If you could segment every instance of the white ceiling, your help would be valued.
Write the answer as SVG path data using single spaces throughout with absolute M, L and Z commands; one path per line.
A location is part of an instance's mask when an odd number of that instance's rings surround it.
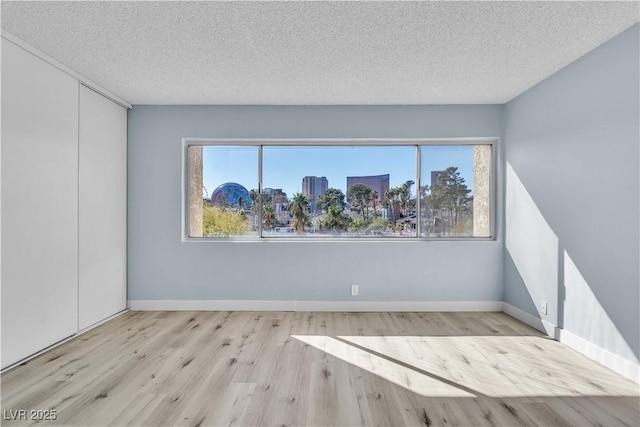
M 639 2 L 258 2 L 176 2 L 154 1 L 118 2 L 71 1 L 65 2 L 1 2 L 1 27 L 133 104 L 262 104 L 285 105 L 361 104 L 459 104 L 504 103 L 639 21 Z

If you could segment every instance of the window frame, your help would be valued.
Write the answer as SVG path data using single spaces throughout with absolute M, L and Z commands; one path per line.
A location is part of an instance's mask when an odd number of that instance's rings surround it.
M 355 242 L 359 241 L 372 242 L 463 242 L 496 241 L 496 215 L 498 211 L 496 204 L 496 176 L 498 154 L 496 149 L 499 142 L 498 137 L 466 137 L 462 138 L 182 138 L 182 165 L 181 192 L 182 211 L 181 232 L 182 242 Z M 365 236 L 351 237 L 326 237 L 318 238 L 305 236 L 280 238 L 262 235 L 263 228 L 262 221 L 258 221 L 257 236 L 199 237 L 189 237 L 189 194 L 188 187 L 190 174 L 188 149 L 192 146 L 252 146 L 258 148 L 258 189 L 260 193 L 264 190 L 262 178 L 262 148 L 266 146 L 383 146 L 411 146 L 416 148 L 416 212 L 419 217 L 422 208 L 419 193 L 421 185 L 421 146 L 453 146 L 457 145 L 491 145 L 491 159 L 489 182 L 489 194 L 490 236 L 486 237 L 459 236 L 433 237 L 421 236 L 421 220 L 416 220 L 416 236 L 406 237 L 369 237 Z M 261 202 L 257 210 L 261 213 Z

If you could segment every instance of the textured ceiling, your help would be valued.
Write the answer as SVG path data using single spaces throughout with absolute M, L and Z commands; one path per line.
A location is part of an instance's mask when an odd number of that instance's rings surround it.
M 65 2 L 1 2 L 2 28 L 134 104 L 263 104 L 286 105 L 349 104 L 457 104 L 504 103 L 640 20 L 638 2 L 208 2 L 167 2 L 163 1 L 111 2 L 79 1 Z

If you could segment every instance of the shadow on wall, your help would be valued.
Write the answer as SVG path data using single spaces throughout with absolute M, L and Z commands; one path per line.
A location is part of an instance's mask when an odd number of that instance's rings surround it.
M 506 238 L 507 260 L 506 275 L 508 282 L 507 302 L 557 326 L 563 330 L 582 338 L 619 356 L 634 363 L 638 363 L 638 349 L 633 349 L 629 344 L 600 302 L 589 283 L 563 246 L 561 241 L 545 219 L 534 201 L 509 163 L 507 163 L 506 174 Z M 546 315 L 540 311 L 542 301 L 548 302 L 548 311 Z M 521 295 L 524 291 L 529 295 Z

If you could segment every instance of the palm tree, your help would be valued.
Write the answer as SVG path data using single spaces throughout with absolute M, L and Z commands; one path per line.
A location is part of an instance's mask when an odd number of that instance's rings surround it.
M 342 212 L 345 208 L 345 194 L 341 190 L 333 188 L 328 188 L 325 192 L 320 195 L 317 203 L 317 207 L 327 212 L 329 208 L 333 206 L 338 207 Z
M 378 191 L 372 190 L 371 197 L 372 198 L 371 200 L 373 212 L 374 219 L 377 218 L 377 208 L 379 197 Z
M 386 206 L 389 210 L 391 214 L 391 219 L 396 220 L 400 218 L 400 198 L 399 200 L 400 192 L 400 188 L 394 187 L 396 188 L 391 188 L 386 191 L 385 196 L 384 202 Z
M 289 204 L 289 212 L 293 219 L 293 228 L 295 232 L 303 232 L 306 226 L 310 221 L 308 214 L 309 201 L 305 195 L 301 193 L 295 193 L 292 199 Z
M 399 193 L 402 210 L 402 215 L 406 217 L 410 208 L 411 202 L 411 187 L 415 182 L 411 180 L 407 180 L 399 189 Z
M 368 220 L 369 207 L 371 203 L 373 190 L 361 183 L 356 183 L 347 191 L 347 199 L 352 211 L 353 210 L 362 214 L 363 222 L 367 224 Z
M 327 214 L 325 218 L 322 222 L 322 226 L 329 230 L 335 230 L 342 231 L 347 230 L 351 222 L 351 218 L 347 215 L 343 214 L 339 207 L 335 206 L 330 206 L 328 209 Z
M 267 229 L 271 229 L 272 225 L 276 220 L 275 210 L 271 204 L 268 204 L 263 206 L 262 218 L 264 225 Z

